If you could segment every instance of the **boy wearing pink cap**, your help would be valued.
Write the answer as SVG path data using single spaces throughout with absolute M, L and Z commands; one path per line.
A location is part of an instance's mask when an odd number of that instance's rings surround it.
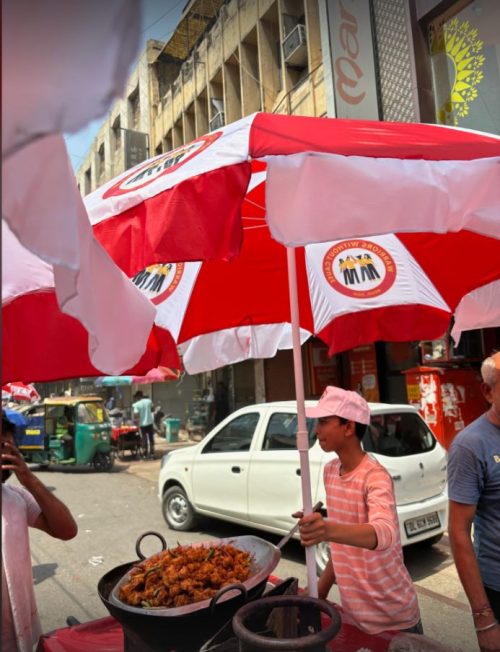
M 391 629 L 423 634 L 417 598 L 411 579 L 404 565 L 392 478 L 382 465 L 363 451 L 361 441 L 370 421 L 370 411 L 367 403 L 358 393 L 328 386 L 322 395 L 317 406 L 306 410 L 306 417 L 317 418 L 316 434 L 321 447 L 325 452 L 334 452 L 339 456 L 324 467 L 324 478 L 328 518 L 323 518 L 318 512 L 300 517 L 301 544 L 308 546 L 325 541 L 330 542 L 331 559 L 319 580 L 318 589 L 320 598 L 326 598 L 333 583 L 337 583 L 343 609 L 359 628 L 374 635 Z

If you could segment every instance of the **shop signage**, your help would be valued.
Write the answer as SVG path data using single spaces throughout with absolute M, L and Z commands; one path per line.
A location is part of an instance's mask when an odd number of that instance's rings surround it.
M 368 119 L 378 119 L 379 115 L 370 5 L 370 0 L 326 0 L 331 51 L 331 61 L 336 111 L 336 117 L 341 118 Z

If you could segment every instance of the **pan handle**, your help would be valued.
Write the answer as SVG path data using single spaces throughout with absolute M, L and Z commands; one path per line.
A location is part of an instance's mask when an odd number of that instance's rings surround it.
M 141 561 L 147 558 L 145 556 L 141 550 L 141 544 L 144 538 L 151 535 L 157 537 L 161 541 L 162 547 L 162 551 L 165 551 L 167 548 L 167 544 L 165 538 L 159 533 L 155 531 L 147 531 L 138 537 L 135 550 L 138 557 Z
M 213 597 L 210 602 L 210 611 L 211 615 L 213 615 L 218 601 L 221 596 L 226 593 L 232 590 L 239 590 L 243 596 L 246 604 L 248 597 L 248 593 L 246 588 L 243 584 L 239 583 L 235 583 L 221 588 Z

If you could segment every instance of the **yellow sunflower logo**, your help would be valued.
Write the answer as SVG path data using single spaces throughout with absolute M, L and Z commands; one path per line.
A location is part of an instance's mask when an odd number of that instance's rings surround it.
M 432 36 L 431 45 L 431 55 L 445 54 L 453 69 L 453 83 L 449 96 L 438 109 L 437 116 L 439 122 L 445 124 L 458 125 L 459 119 L 467 116 L 470 111 L 470 105 L 478 96 L 477 86 L 484 77 L 482 70 L 485 60 L 484 55 L 480 54 L 484 44 L 478 37 L 478 30 L 470 26 L 468 21 L 460 22 L 456 17 L 443 25 L 442 29 L 436 30 Z

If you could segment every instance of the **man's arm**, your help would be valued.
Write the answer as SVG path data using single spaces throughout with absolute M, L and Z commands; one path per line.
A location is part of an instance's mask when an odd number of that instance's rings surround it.
M 53 494 L 44 485 L 31 471 L 15 446 L 10 443 L 5 443 L 2 454 L 2 467 L 13 471 L 24 488 L 29 491 L 40 507 L 41 512 L 33 526 L 44 531 L 57 539 L 68 540 L 76 536 L 78 529 L 77 525 L 68 508 Z
M 451 548 L 458 574 L 470 604 L 473 613 L 479 611 L 485 607 L 489 607 L 489 601 L 485 591 L 471 537 L 471 529 L 476 510 L 476 505 L 469 505 L 449 500 L 449 524 L 448 528 Z M 479 645 L 482 649 L 493 650 L 500 650 L 500 626 L 498 626 L 477 633 Z M 481 615 L 475 616 L 474 621 L 476 629 L 481 629 L 496 621 L 494 615 L 491 611 L 485 611 Z

